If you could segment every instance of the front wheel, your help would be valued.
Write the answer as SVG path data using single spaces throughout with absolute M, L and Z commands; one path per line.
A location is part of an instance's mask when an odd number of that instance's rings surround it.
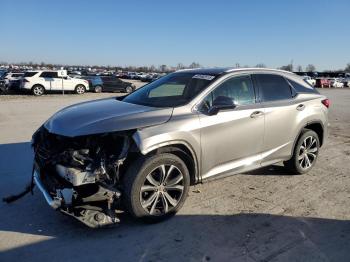
M 174 215 L 183 205 L 188 193 L 190 182 L 189 172 L 184 162 L 178 157 L 172 154 L 167 153 L 155 155 L 150 157 L 142 157 L 132 164 L 125 175 L 123 183 L 124 185 L 124 204 L 128 211 L 131 215 L 146 222 L 159 222 Z
M 127 86 L 125 90 L 127 92 L 125 93 L 131 94 L 129 93 L 133 92 L 133 90 L 134 90 L 132 86 Z
M 319 138 L 316 132 L 306 129 L 305 130 L 298 140 L 295 146 L 292 158 L 288 161 L 284 162 L 285 167 L 286 167 L 292 172 L 298 174 L 303 174 L 308 172 L 312 169 L 316 162 L 318 155 L 320 145 Z
M 83 85 L 77 85 L 75 89 L 75 92 L 78 94 L 84 94 L 85 92 L 85 86 Z

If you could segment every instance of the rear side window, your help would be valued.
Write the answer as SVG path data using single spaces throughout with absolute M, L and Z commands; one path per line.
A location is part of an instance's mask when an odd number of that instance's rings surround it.
M 276 101 L 280 100 L 291 99 L 292 97 L 292 92 L 291 88 L 289 84 L 282 76 L 269 74 L 257 74 L 253 76 L 256 79 L 257 83 L 260 88 L 260 96 L 262 101 Z
M 37 74 L 39 72 L 26 72 L 24 75 L 24 77 L 31 77 Z
M 40 77 L 49 78 L 58 78 L 58 76 L 57 72 L 42 72 L 40 76 Z
M 288 83 L 289 81 L 290 83 L 298 93 L 318 93 L 317 90 L 312 87 L 307 83 L 306 82 L 303 86 L 303 84 L 298 83 L 295 81 L 288 79 Z

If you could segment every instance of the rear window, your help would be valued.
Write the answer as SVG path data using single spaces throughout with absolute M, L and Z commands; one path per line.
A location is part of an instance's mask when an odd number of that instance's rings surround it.
M 40 76 L 40 77 L 49 78 L 58 78 L 58 73 L 56 72 L 42 72 Z
M 292 91 L 290 86 L 288 82 L 282 76 L 269 74 L 257 74 L 253 76 L 256 80 L 260 88 L 260 94 L 262 101 L 276 101 L 280 100 L 291 99 L 292 97 Z
M 24 77 L 31 77 L 37 74 L 39 72 L 26 72 L 24 75 Z

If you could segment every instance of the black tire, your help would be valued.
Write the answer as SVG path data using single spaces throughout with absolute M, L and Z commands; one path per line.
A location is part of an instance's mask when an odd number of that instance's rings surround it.
M 102 91 L 102 86 L 98 85 L 94 87 L 94 92 L 97 93 L 101 93 Z
M 80 84 L 76 86 L 75 89 L 75 93 L 78 94 L 84 94 L 86 90 L 85 86 L 81 84 Z
M 147 157 L 141 157 L 131 164 L 123 179 L 124 190 L 123 203 L 128 212 L 134 217 L 144 222 L 153 223 L 162 221 L 176 214 L 176 213 L 183 205 L 188 194 L 190 183 L 190 178 L 188 170 L 184 162 L 177 156 L 169 153 L 165 153 Z M 169 180 L 166 180 L 158 186 L 156 191 L 152 189 L 141 193 L 141 187 L 151 187 L 156 188 L 146 179 L 150 174 L 156 183 L 157 181 L 157 171 L 161 177 L 162 166 L 164 166 L 164 173 L 167 174 Z M 182 175 L 182 180 L 175 184 L 170 182 L 176 181 L 175 180 Z M 181 192 L 174 189 L 177 185 L 183 188 L 182 194 Z M 177 201 L 175 206 L 170 205 L 174 200 Z M 172 198 L 168 201 L 167 193 Z M 154 201 L 149 201 L 155 194 Z M 145 207 L 146 203 L 152 203 L 147 207 Z M 172 172 L 168 172 L 171 168 Z M 163 187 L 162 190 L 158 188 Z M 166 170 L 167 166 L 170 167 Z
M 133 92 L 134 90 L 135 89 L 131 86 L 127 86 L 125 89 L 125 92 L 129 94 Z
M 293 174 L 303 174 L 308 172 L 312 169 L 316 162 L 318 156 L 320 144 L 319 138 L 316 132 L 308 129 L 304 129 L 303 133 L 301 135 L 295 145 L 292 158 L 289 160 L 284 162 L 284 166 Z M 306 148 L 310 147 L 306 151 L 302 148 Z M 307 143 L 313 143 L 311 146 Z M 308 165 L 309 162 L 309 167 Z
M 32 94 L 35 96 L 40 96 L 44 94 L 45 92 L 45 88 L 41 85 L 34 85 L 31 90 Z

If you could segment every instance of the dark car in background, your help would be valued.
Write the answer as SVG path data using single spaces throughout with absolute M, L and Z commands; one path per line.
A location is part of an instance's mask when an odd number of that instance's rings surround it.
M 102 91 L 109 92 L 121 92 L 130 93 L 134 91 L 135 89 L 135 85 L 131 83 L 122 81 L 117 77 L 113 75 L 111 76 L 103 76 L 99 77 L 101 78 L 103 83 L 103 87 Z
M 119 92 L 130 93 L 134 91 L 135 90 L 135 86 L 131 83 L 122 81 L 118 77 L 111 75 L 105 76 L 107 75 L 101 76 L 83 76 L 80 78 L 87 80 L 89 83 L 90 90 L 97 93 L 104 92 Z
M 87 80 L 89 83 L 89 89 L 96 93 L 100 93 L 100 92 L 104 91 L 103 86 L 103 82 L 100 76 L 83 76 L 80 78 Z

